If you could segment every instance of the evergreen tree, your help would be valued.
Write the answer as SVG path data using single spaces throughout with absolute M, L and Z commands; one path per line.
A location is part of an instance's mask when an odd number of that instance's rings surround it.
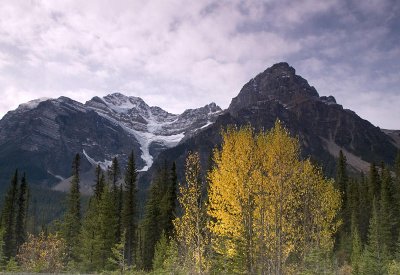
M 335 184 L 336 188 L 340 191 L 342 203 L 342 208 L 338 215 L 338 219 L 341 219 L 343 223 L 342 225 L 336 234 L 335 244 L 338 248 L 339 254 L 344 256 L 338 258 L 341 262 L 343 261 L 342 257 L 347 258 L 349 250 L 349 245 L 350 219 L 349 212 L 351 213 L 350 207 L 351 202 L 349 202 L 347 197 L 350 191 L 350 187 L 348 183 L 347 166 L 347 160 L 341 149 L 340 149 L 336 170 L 336 175 Z
M 338 159 L 337 166 L 336 178 L 335 183 L 339 191 L 341 192 L 343 201 L 343 205 L 345 205 L 346 201 L 345 200 L 345 192 L 347 188 L 348 181 L 347 168 L 347 160 L 345 156 L 342 151 L 343 150 L 340 150 Z
M 82 227 L 80 235 L 80 246 L 79 253 L 80 251 L 81 270 L 87 272 L 96 271 L 99 265 L 99 254 L 98 250 L 99 246 L 99 233 L 100 229 L 99 220 L 99 213 L 98 208 L 99 200 L 94 196 L 92 196 L 89 201 L 89 205 L 84 218 L 82 222 Z
M 170 180 L 170 176 L 167 163 L 165 160 L 159 172 L 159 177 L 158 181 L 159 191 L 158 201 L 159 207 L 159 229 L 158 240 L 161 236 L 161 232 L 163 231 L 165 232 L 167 227 L 171 225 L 172 221 L 170 220 L 172 209 L 171 197 L 172 193 L 172 183 Z
M 136 259 L 135 257 L 137 225 L 136 216 L 137 206 L 136 197 L 137 189 L 136 182 L 137 174 L 134 157 L 133 150 L 129 156 L 126 170 L 124 182 L 125 183 L 124 190 L 123 202 L 122 213 L 122 230 L 126 232 L 125 251 L 125 255 L 128 266 L 134 266 Z
M 160 208 L 159 206 L 162 193 L 161 186 L 162 188 L 162 180 L 159 171 L 158 172 L 150 187 L 148 198 L 145 208 L 145 215 L 143 221 L 143 231 L 144 235 L 143 242 L 143 254 L 142 256 L 143 268 L 147 270 L 151 269 L 154 255 L 155 246 L 158 241 L 160 237 L 160 226 L 159 222 L 160 214 Z
M 368 181 L 368 197 L 370 205 L 372 205 L 373 202 L 373 198 L 379 198 L 380 196 L 380 189 L 379 174 L 377 169 L 374 163 L 373 162 L 370 166 L 369 176 Z
M 109 176 L 112 187 L 112 188 L 114 191 L 118 189 L 118 182 L 120 178 L 120 171 L 118 159 L 115 156 L 112 161 L 112 164 L 110 168 L 109 169 Z
M 368 232 L 369 220 L 369 208 L 371 208 L 368 197 L 368 184 L 366 179 L 363 173 L 361 173 L 361 175 L 358 187 L 359 192 L 358 199 L 359 197 L 358 220 L 360 236 L 362 243 L 366 243 L 367 241 Z
M 120 274 L 124 274 L 124 273 L 128 268 L 128 266 L 125 257 L 125 233 L 122 233 L 120 242 L 116 244 L 115 245 L 112 249 L 112 255 L 109 259 L 109 262 L 113 265 L 117 266 L 119 270 Z
M 72 177 L 70 191 L 68 195 L 67 202 L 67 210 L 64 217 L 63 230 L 63 236 L 66 242 L 67 252 L 67 257 L 69 261 L 76 261 L 78 256 L 76 251 L 79 244 L 79 235 L 81 227 L 81 215 L 80 192 L 80 175 L 79 177 L 80 169 L 80 155 L 76 154 L 73 161 L 72 168 Z
M 395 237 L 399 236 L 400 234 L 400 181 L 400 150 L 399 150 L 396 157 L 394 167 L 395 177 L 392 181 L 392 200 L 393 200 L 392 204 L 394 224 L 395 224 L 395 229 L 393 233 Z
M 108 270 L 111 268 L 110 264 L 108 260 L 112 255 L 112 248 L 118 243 L 116 240 L 116 235 L 117 223 L 118 217 L 115 216 L 115 206 L 113 202 L 114 195 L 110 189 L 112 187 L 106 186 L 103 191 L 101 197 L 99 204 L 99 253 L 98 258 L 100 263 L 97 270 Z
M 368 236 L 368 242 L 365 248 L 363 255 L 362 265 L 360 269 L 362 274 L 368 275 L 385 274 L 385 269 L 387 257 L 387 251 L 380 241 L 380 230 L 377 203 L 374 197 L 372 208 L 372 214 L 369 227 Z
M 400 149 L 397 153 L 397 155 L 395 161 L 395 173 L 397 178 L 400 179 Z
M 353 212 L 351 217 L 351 234 L 352 244 L 351 263 L 353 271 L 352 274 L 358 275 L 361 274 L 360 271 L 360 262 L 362 254 L 362 245 L 358 227 L 357 220 L 355 212 Z
M 122 201 L 122 185 L 119 185 L 119 182 L 121 175 L 118 159 L 115 156 L 112 161 L 112 164 L 108 171 L 109 179 L 110 182 L 112 186 L 112 192 L 114 197 L 113 201 L 115 212 L 115 216 L 117 217 L 116 230 L 116 241 L 120 243 L 121 233 L 121 223 Z
M 391 178 L 390 171 L 386 167 L 382 167 L 382 173 L 381 188 L 379 206 L 379 217 L 380 235 L 380 239 L 381 245 L 385 247 L 388 252 L 393 252 L 395 248 L 394 247 L 393 242 L 395 242 L 396 238 L 393 238 L 393 230 L 392 226 L 394 226 L 393 221 L 392 205 L 391 192 L 390 188 L 391 186 Z
M 4 254 L 4 239 L 3 241 L 4 234 L 4 230 L 1 226 L 0 229 L 0 269 L 1 271 L 4 264 L 5 259 Z
M 164 263 L 166 259 L 167 255 L 168 244 L 168 240 L 166 236 L 165 232 L 162 232 L 161 236 L 155 247 L 155 250 L 153 262 L 153 269 L 156 271 L 162 271 L 164 268 Z
M 4 201 L 4 204 L 1 216 L 1 221 L 0 226 L 3 228 L 4 232 L 3 238 L 4 242 L 4 250 L 3 250 L 5 258 L 7 261 L 16 255 L 16 238 L 15 233 L 16 211 L 18 191 L 18 170 L 16 170 L 13 177 L 11 181 L 11 185 L 9 188 Z
M 26 221 L 28 206 L 28 187 L 25 174 L 24 172 L 21 182 L 19 190 L 18 206 L 17 210 L 16 223 L 15 231 L 16 239 L 16 245 L 17 249 L 25 242 L 27 237 L 26 226 Z
M 143 239 L 143 253 L 142 257 L 143 267 L 148 270 L 152 268 L 155 247 L 161 236 L 162 231 L 168 240 L 173 235 L 173 225 L 172 221 L 175 217 L 176 199 L 177 178 L 176 171 L 176 166 L 174 162 L 170 171 L 168 169 L 167 163 L 165 162 L 157 171 L 150 187 L 148 198 L 145 208 L 145 214 L 142 225 Z
M 94 194 L 97 199 L 100 199 L 102 193 L 105 185 L 105 181 L 103 172 L 100 166 L 101 165 L 97 165 L 95 172 L 96 177 L 95 179 Z
M 164 228 L 167 239 L 172 237 L 173 235 L 173 221 L 175 218 L 175 213 L 177 205 L 177 194 L 178 182 L 177 177 L 176 166 L 175 162 L 173 162 L 170 174 L 170 179 L 168 183 L 168 187 L 165 198 L 166 202 L 167 200 L 166 207 L 165 215 L 166 217 L 166 223 Z

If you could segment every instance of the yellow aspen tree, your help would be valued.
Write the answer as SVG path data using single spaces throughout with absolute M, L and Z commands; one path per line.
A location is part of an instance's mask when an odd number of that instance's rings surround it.
M 222 133 L 223 137 L 223 148 L 221 151 L 215 150 L 214 155 L 215 168 L 211 172 L 209 176 L 210 183 L 208 212 L 210 216 L 215 218 L 208 224 L 214 236 L 213 243 L 213 247 L 217 255 L 222 255 L 226 259 L 223 263 L 225 269 L 224 272 L 230 272 L 239 273 L 245 270 L 252 272 L 254 271 L 255 238 L 253 229 L 255 205 L 255 201 L 252 176 L 256 167 L 255 154 L 255 145 L 253 137 L 253 130 L 249 127 L 238 129 L 231 127 Z
M 207 272 L 208 267 L 206 255 L 205 256 L 208 241 L 207 230 L 207 216 L 204 192 L 204 187 L 201 175 L 201 169 L 199 155 L 198 153 L 190 153 L 187 158 L 186 161 L 185 173 L 186 183 L 180 186 L 179 191 L 178 201 L 183 212 L 181 217 L 176 218 L 173 222 L 175 230 L 175 236 L 183 261 L 185 267 L 190 274 L 203 274 Z
M 309 161 L 300 161 L 300 147 L 297 139 L 292 137 L 278 120 L 272 130 L 255 134 L 249 126 L 239 129 L 230 128 L 222 133 L 223 137 L 222 149 L 214 152 L 214 168 L 209 174 L 210 183 L 208 212 L 211 217 L 209 227 L 212 233 L 212 244 L 216 253 L 233 267 L 228 271 L 235 273 L 260 274 L 284 274 L 288 267 L 287 261 L 290 255 L 295 255 L 300 261 L 311 246 L 328 247 L 332 246 L 332 234 L 337 230 L 336 214 L 340 206 L 340 197 L 338 191 L 333 188 L 333 182 L 325 179 L 319 169 L 313 167 Z

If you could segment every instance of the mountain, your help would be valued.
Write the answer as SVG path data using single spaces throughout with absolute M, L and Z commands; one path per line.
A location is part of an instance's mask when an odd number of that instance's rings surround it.
M 203 165 L 208 168 L 212 149 L 219 146 L 221 142 L 220 131 L 230 125 L 246 125 L 250 124 L 258 130 L 271 128 L 277 119 L 281 120 L 293 135 L 297 136 L 302 146 L 302 155 L 321 165 L 327 175 L 334 175 L 336 159 L 340 149 L 344 151 L 350 165 L 354 171 L 366 171 L 371 162 L 379 163 L 382 161 L 391 164 L 400 145 L 400 132 L 395 130 L 382 130 L 361 118 L 354 112 L 339 105 L 333 96 L 320 96 L 316 90 L 290 66 L 286 63 L 277 63 L 247 82 L 225 111 L 213 103 L 200 108 L 187 110 L 181 114 L 172 114 L 158 107 L 148 105 L 140 98 L 114 93 L 101 98 L 96 96 L 84 104 L 65 97 L 54 99 L 39 99 L 20 105 L 16 110 L 8 112 L 0 121 L 0 186 L 7 184 L 13 171 L 17 167 L 28 174 L 31 183 L 59 190 L 67 190 L 73 155 L 80 152 L 82 159 L 82 187 L 85 192 L 89 192 L 93 183 L 94 167 L 99 163 L 104 169 L 108 166 L 114 156 L 118 157 L 123 168 L 129 151 L 134 150 L 137 166 L 140 171 L 140 188 L 145 188 L 150 181 L 154 170 L 166 160 L 171 162 L 176 160 L 181 179 L 184 171 L 184 159 L 189 151 L 199 151 Z
M 128 97 L 118 93 L 113 93 L 102 98 L 96 97 L 83 104 L 65 97 L 61 97 L 57 99 L 40 99 L 22 104 L 15 110 L 7 113 L 0 121 L 0 163 L 1 179 L 4 184 L 8 184 L 8 180 L 14 169 L 18 168 L 27 172 L 31 183 L 43 186 L 53 187 L 68 178 L 71 172 L 71 164 L 74 154 L 80 153 L 82 157 L 81 171 L 83 179 L 87 179 L 85 189 L 90 189 L 93 166 L 100 164 L 104 169 L 110 164 L 113 157 L 117 156 L 124 166 L 128 153 L 134 149 L 138 170 L 145 171 L 152 165 L 153 159 L 162 151 L 173 146 L 195 134 L 214 122 L 216 118 L 222 111 L 214 102 L 198 109 L 190 109 L 178 115 L 169 113 L 158 107 L 151 107 L 138 97 Z M 65 185 L 61 185 L 60 190 L 64 190 Z
M 276 119 L 280 119 L 294 136 L 298 136 L 301 144 L 303 157 L 309 157 L 323 167 L 326 174 L 333 176 L 335 172 L 335 162 L 340 150 L 344 152 L 350 165 L 354 171 L 367 171 L 370 163 L 374 162 L 378 164 L 382 161 L 391 164 L 394 160 L 397 151 L 400 146 L 400 139 L 397 131 L 384 131 L 361 118 L 354 112 L 345 108 L 338 104 L 333 96 L 320 96 L 314 87 L 310 86 L 304 78 L 296 74 L 295 70 L 286 63 L 277 63 L 258 75 L 245 84 L 238 95 L 232 99 L 230 106 L 222 115 L 217 118 L 216 122 L 204 131 L 173 148 L 168 149 L 160 154 L 155 166 L 164 159 L 171 161 L 177 160 L 178 170 L 183 170 L 184 159 L 188 151 L 199 151 L 203 163 L 207 168 L 212 148 L 221 144 L 220 130 L 230 125 L 246 125 L 250 124 L 257 129 L 268 129 L 272 127 Z

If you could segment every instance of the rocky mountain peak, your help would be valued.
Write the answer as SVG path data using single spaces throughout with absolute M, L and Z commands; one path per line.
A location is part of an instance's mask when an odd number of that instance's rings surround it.
M 144 101 L 144 100 L 139 97 L 129 96 L 129 97 L 124 95 L 120 93 L 113 93 L 103 97 L 103 101 L 112 109 L 116 112 L 120 112 L 125 113 L 132 109 L 135 109 L 139 111 L 146 112 L 150 108 Z
M 229 111 L 234 113 L 243 108 L 265 101 L 277 101 L 285 107 L 292 105 L 295 105 L 303 101 L 319 99 L 319 95 L 315 88 L 308 84 L 307 80 L 296 74 L 295 69 L 285 62 L 281 62 L 274 65 L 259 74 L 244 85 L 237 97 L 234 97 L 229 107 Z
M 44 98 L 40 98 L 29 101 L 25 103 L 20 104 L 17 109 L 17 110 L 21 111 L 34 109 L 35 108 L 42 102 L 49 100 L 51 98 L 42 97 Z

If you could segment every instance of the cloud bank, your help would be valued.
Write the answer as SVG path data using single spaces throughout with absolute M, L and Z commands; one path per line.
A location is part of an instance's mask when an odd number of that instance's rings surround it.
M 0 117 L 23 102 L 40 97 L 57 97 L 63 95 L 83 102 L 96 95 L 102 96 L 112 92 L 118 92 L 141 97 L 151 105 L 157 105 L 177 114 L 185 109 L 201 106 L 213 101 L 225 108 L 248 80 L 276 62 L 287 61 L 323 95 L 334 95 L 339 103 L 355 111 L 362 117 L 383 128 L 400 128 L 400 42 L 400 4 L 394 0 L 343 1 L 339 0 L 259 1 L 213 1 L 209 0 L 197 1 L 171 0 L 164 1 L 92 0 L 79 1 L 65 0 L 54 1 L 24 0 L 9 0 L 2 4 L 0 11 Z

